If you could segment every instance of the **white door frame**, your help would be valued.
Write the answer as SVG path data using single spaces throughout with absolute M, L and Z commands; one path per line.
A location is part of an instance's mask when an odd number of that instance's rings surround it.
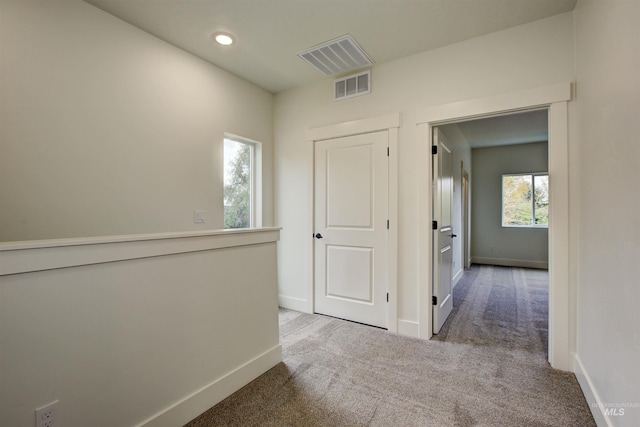
M 462 264 L 462 271 L 464 274 L 464 269 L 469 268 L 470 264 L 469 246 L 470 238 L 469 234 L 470 226 L 469 228 L 470 208 L 470 187 L 469 174 L 464 165 L 464 162 L 461 161 L 461 195 L 462 217 L 461 243 L 463 255 Z
M 388 207 L 389 211 L 388 256 L 388 289 L 389 295 L 388 312 L 388 331 L 397 332 L 397 247 L 398 225 L 398 131 L 400 124 L 400 114 L 392 114 L 308 129 L 306 135 L 307 141 L 313 149 L 316 141 L 338 138 L 381 131 L 388 131 L 389 139 L 389 199 Z M 307 302 L 306 307 L 308 312 L 312 313 L 314 308 L 314 268 L 307 272 L 310 276 L 306 288 Z M 312 259 L 315 259 L 314 252 L 315 243 L 313 238 L 316 219 L 312 217 L 308 234 L 311 247 Z M 315 193 L 311 199 L 315 203 Z M 315 180 L 315 170 L 312 174 Z M 312 183 L 312 188 L 315 188 L 315 183 Z M 316 212 L 314 206 L 311 212 Z M 311 164 L 315 164 L 315 158 Z
M 575 318 L 570 301 L 569 248 L 569 191 L 568 124 L 567 105 L 571 98 L 571 83 L 565 83 L 512 93 L 463 101 L 419 109 L 416 116 L 421 140 L 421 163 L 418 188 L 423 189 L 419 196 L 419 246 L 420 260 L 432 260 L 431 225 L 432 217 L 431 161 L 432 127 L 465 119 L 478 118 L 513 112 L 544 108 L 548 109 L 550 202 L 549 226 L 549 361 L 552 367 L 567 371 L 573 371 L 571 352 L 575 350 Z M 419 337 L 426 339 L 432 337 L 431 275 L 429 262 L 419 262 Z

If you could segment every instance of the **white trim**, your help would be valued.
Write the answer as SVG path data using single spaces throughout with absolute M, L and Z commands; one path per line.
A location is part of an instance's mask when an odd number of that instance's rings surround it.
M 419 179 L 418 187 L 424 190 L 419 192 L 418 199 L 418 259 L 425 262 L 418 262 L 418 309 L 419 337 L 423 339 L 429 339 L 432 335 L 432 306 L 431 302 L 432 296 L 431 270 L 432 250 L 432 231 L 431 227 L 432 221 L 432 163 L 431 159 L 432 129 L 430 125 L 423 125 L 418 128 L 418 140 L 424 142 L 418 146 Z
M 398 331 L 397 310 L 397 275 L 398 201 L 398 128 L 400 124 L 400 115 L 397 113 L 319 127 L 307 130 L 307 141 L 312 148 L 316 142 L 324 140 L 380 131 L 388 131 L 389 157 L 389 197 L 388 211 L 390 226 L 388 237 L 388 272 L 387 283 L 389 295 L 389 301 L 387 309 L 387 327 L 389 331 L 394 332 Z M 310 239 L 311 246 L 309 263 L 306 269 L 307 284 L 306 289 L 307 301 L 294 302 L 301 312 L 313 313 L 314 307 L 314 240 Z M 310 212 L 315 213 L 315 205 L 314 183 L 312 180 L 310 192 L 312 193 Z M 309 221 L 309 235 L 313 235 L 315 220 L 313 213 Z M 286 304 L 293 301 L 286 301 L 281 297 L 280 301 Z M 315 180 L 315 169 L 311 175 Z M 304 302 L 304 309 L 301 308 Z M 314 166 L 315 161 L 311 161 Z
M 280 294 L 278 296 L 279 307 L 296 311 L 303 312 L 309 312 L 307 305 L 307 300 L 299 298 L 296 298 Z
M 458 283 L 462 278 L 464 275 L 464 270 L 462 267 L 454 276 L 452 280 L 452 291 Z
M 575 350 L 576 336 L 571 333 L 572 327 L 576 322 L 575 318 L 570 318 L 571 306 L 570 302 L 569 261 L 569 189 L 568 124 L 567 102 L 557 102 L 550 105 L 548 118 L 549 128 L 548 156 L 549 186 L 549 234 L 548 238 L 549 252 L 549 361 L 554 368 L 565 370 L 573 370 L 571 352 Z
M 527 260 L 517 259 L 500 258 L 480 257 L 472 257 L 472 263 L 475 264 L 493 265 L 502 266 L 517 267 L 539 269 L 548 269 L 548 262 L 546 261 Z
M 393 301 L 392 296 L 396 300 L 398 294 L 397 290 L 398 264 L 397 258 L 398 250 L 398 230 L 399 226 L 398 209 L 398 128 L 389 128 L 389 137 L 388 184 L 389 188 L 388 215 L 390 224 L 388 234 L 388 249 L 389 253 L 388 266 L 388 276 L 387 280 L 389 296 L 388 313 L 388 330 L 396 333 L 398 326 L 396 321 L 397 317 L 397 301 Z
M 261 375 L 282 361 L 282 349 L 280 344 L 274 347 L 209 384 L 139 424 L 135 427 L 155 427 L 184 425 Z
M 593 416 L 598 426 L 606 425 L 610 427 L 613 427 L 614 424 L 610 418 L 603 411 L 605 406 L 596 391 L 593 383 L 585 368 L 577 354 L 574 357 L 574 371 L 579 384 Z
M 216 230 L 197 232 L 165 233 L 70 239 L 61 239 L 0 244 L 0 276 L 30 272 L 47 270 L 167 255 L 273 242 L 279 240 L 280 228 L 262 228 L 262 229 Z
M 368 133 L 400 127 L 400 117 L 397 113 L 393 114 L 346 122 L 308 129 L 306 133 L 306 140 L 315 142 L 323 140 L 360 134 Z
M 549 108 L 549 161 L 550 191 L 550 207 L 549 250 L 550 275 L 549 360 L 554 369 L 571 370 L 570 349 L 575 347 L 575 337 L 570 334 L 570 329 L 575 320 L 569 318 L 569 231 L 568 214 L 569 210 L 568 193 L 568 132 L 567 103 L 571 98 L 571 83 L 566 83 L 549 86 L 419 109 L 416 115 L 420 138 L 420 171 L 418 188 L 426 189 L 419 195 L 419 259 L 431 260 L 431 175 L 430 148 L 432 144 L 432 127 L 444 123 L 538 108 Z M 420 338 L 430 338 L 432 334 L 431 319 L 432 314 L 430 266 L 420 262 L 418 283 L 419 293 L 418 303 L 419 307 Z
M 530 110 L 539 107 L 546 107 L 555 102 L 569 101 L 571 97 L 571 83 L 565 83 L 510 93 L 483 98 L 479 98 L 424 108 L 417 111 L 417 124 L 436 123 L 455 121 L 461 121 L 458 119 L 472 119 L 498 113 L 514 112 L 520 110 Z
M 418 338 L 419 336 L 419 322 L 411 321 L 403 319 L 398 319 L 398 328 L 397 333 L 401 335 Z

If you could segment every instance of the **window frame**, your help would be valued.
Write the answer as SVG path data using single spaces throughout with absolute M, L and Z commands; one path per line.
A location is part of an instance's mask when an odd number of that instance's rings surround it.
M 222 183 L 223 187 L 223 229 L 232 230 L 235 228 L 225 228 L 224 200 L 225 196 L 224 188 L 226 179 L 225 172 L 226 165 L 224 162 L 224 145 L 227 140 L 240 144 L 246 145 L 250 147 L 250 162 L 249 169 L 250 173 L 249 184 L 249 207 L 250 211 L 249 218 L 249 228 L 255 228 L 262 227 L 262 143 L 245 137 L 225 132 L 223 139 L 223 163 L 222 167 L 223 175 Z
M 506 228 L 529 228 L 548 229 L 549 224 L 536 224 L 535 221 L 536 216 L 535 213 L 536 209 L 535 186 L 535 179 L 539 176 L 546 176 L 549 181 L 549 172 L 536 172 L 534 173 L 517 173 L 501 174 L 501 227 Z M 532 193 L 531 202 L 531 224 L 525 225 L 505 224 L 504 185 L 504 178 L 510 176 L 530 176 L 531 178 Z

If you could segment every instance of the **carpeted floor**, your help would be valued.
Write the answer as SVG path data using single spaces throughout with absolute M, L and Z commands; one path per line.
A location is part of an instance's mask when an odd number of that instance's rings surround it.
M 283 362 L 191 422 L 186 427 L 239 426 L 526 426 L 591 426 L 595 424 L 574 375 L 552 369 L 546 361 L 547 272 L 501 267 L 473 266 L 454 290 L 454 312 L 436 339 L 428 341 L 405 337 L 375 328 L 327 317 L 280 310 Z
M 439 333 L 434 339 L 447 342 L 502 347 L 509 349 L 521 349 L 547 358 L 548 328 L 548 272 L 544 270 L 487 266 L 472 266 L 454 288 L 454 309 Z

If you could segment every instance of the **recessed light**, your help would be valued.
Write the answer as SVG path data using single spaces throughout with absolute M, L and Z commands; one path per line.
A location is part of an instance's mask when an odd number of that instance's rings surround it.
M 214 33 L 212 37 L 213 37 L 216 42 L 221 45 L 226 46 L 230 45 L 234 43 L 234 41 L 233 37 L 229 34 L 225 33 L 222 33 L 218 32 L 220 33 Z

